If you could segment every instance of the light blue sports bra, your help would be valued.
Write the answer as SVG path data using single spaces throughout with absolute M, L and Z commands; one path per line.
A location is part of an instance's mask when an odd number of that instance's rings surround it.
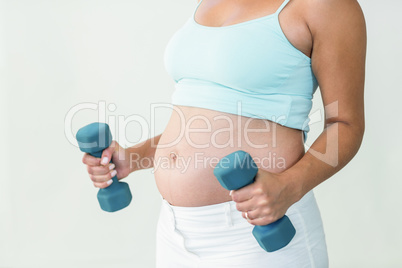
M 175 90 L 172 96 L 172 104 L 204 108 L 249 117 L 269 120 L 287 127 L 303 130 L 305 142 L 307 137 L 309 119 L 308 115 L 311 110 L 313 95 L 317 88 L 318 84 L 311 67 L 311 59 L 293 46 L 286 38 L 279 24 L 278 15 L 290 0 L 285 0 L 275 13 L 262 17 L 228 26 L 216 27 L 204 26 L 197 23 L 194 17 L 201 0 L 192 15 L 178 31 L 170 39 L 165 50 L 164 59 L 166 70 L 175 82 Z

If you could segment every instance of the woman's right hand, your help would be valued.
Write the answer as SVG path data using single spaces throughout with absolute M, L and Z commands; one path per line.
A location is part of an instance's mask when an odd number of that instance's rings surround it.
M 127 177 L 130 173 L 130 163 L 129 156 L 126 150 L 119 145 L 116 141 L 112 141 L 111 145 L 103 151 L 101 158 L 97 158 L 87 153 L 85 153 L 81 161 L 87 166 L 87 170 L 90 178 L 93 182 L 94 186 L 98 188 L 105 188 L 109 186 L 112 182 L 112 178 L 117 175 L 117 177 L 119 180 Z M 113 163 L 109 163 L 111 158 Z

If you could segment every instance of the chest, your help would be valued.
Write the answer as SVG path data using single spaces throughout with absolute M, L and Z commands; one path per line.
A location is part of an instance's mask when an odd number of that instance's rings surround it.
M 212 0 L 200 0 L 199 5 L 194 13 L 194 19 L 198 24 L 211 27 L 223 27 L 237 24 L 263 17 L 270 14 L 274 14 L 283 3 L 283 0 L 276 0 L 268 1 L 264 0 L 244 1 Z M 304 18 L 303 9 L 304 11 L 303 3 L 297 0 L 291 0 L 283 9 L 278 16 L 281 28 L 288 41 L 297 49 L 309 57 L 311 56 L 312 44 L 312 38 L 309 30 Z

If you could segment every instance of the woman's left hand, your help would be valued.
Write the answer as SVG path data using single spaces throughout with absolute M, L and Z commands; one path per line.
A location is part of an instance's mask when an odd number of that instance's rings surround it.
M 301 198 L 300 193 L 297 186 L 288 179 L 284 177 L 281 173 L 273 173 L 260 169 L 259 169 L 255 179 L 255 182 L 240 189 L 231 191 L 232 200 L 236 202 L 236 209 L 242 212 L 242 216 L 251 224 L 256 225 L 267 225 L 283 217 L 290 206 Z

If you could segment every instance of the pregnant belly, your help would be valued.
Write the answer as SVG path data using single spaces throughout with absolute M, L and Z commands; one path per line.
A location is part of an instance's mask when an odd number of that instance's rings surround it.
M 304 154 L 302 134 L 300 130 L 285 127 L 268 120 L 251 118 L 224 113 L 206 109 L 182 106 L 174 106 L 170 120 L 158 143 L 154 159 L 154 174 L 157 186 L 162 196 L 171 204 L 177 206 L 204 206 L 223 202 L 231 200 L 229 192 L 220 185 L 213 173 L 213 169 L 221 158 L 237 150 L 244 150 L 251 155 L 259 168 L 276 173 L 282 172 L 298 161 Z

